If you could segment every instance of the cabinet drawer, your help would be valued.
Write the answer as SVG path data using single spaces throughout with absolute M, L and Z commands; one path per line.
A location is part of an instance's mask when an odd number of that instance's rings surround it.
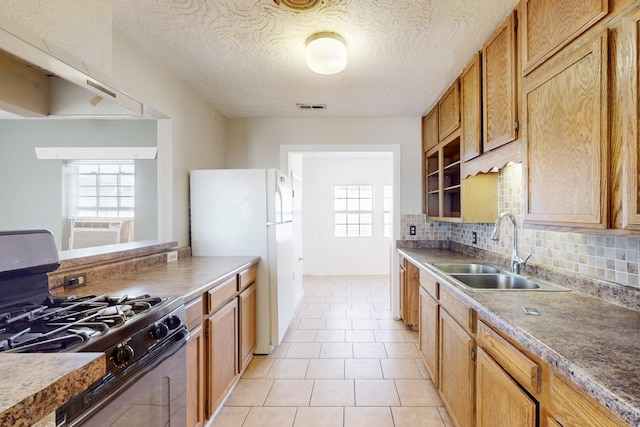
M 250 268 L 239 273 L 238 288 L 239 291 L 242 291 L 256 280 L 257 272 L 257 265 L 250 266 Z
M 236 276 L 234 276 L 212 289 L 208 291 L 208 303 L 209 313 L 213 313 L 217 309 L 233 298 L 237 292 L 237 280 Z
M 192 323 L 194 327 L 201 323 L 201 319 L 204 312 L 203 302 L 202 297 L 199 297 L 185 304 L 185 308 L 187 320 L 186 321 L 190 330 L 192 327 Z
M 465 305 L 457 298 L 446 290 L 441 288 L 440 291 L 440 304 L 459 325 L 469 333 L 473 333 L 475 328 L 474 311 Z
M 532 360 L 483 322 L 479 320 L 478 324 L 477 337 L 478 344 L 500 364 L 502 368 L 508 372 L 516 381 L 528 391 L 533 394 L 538 394 L 540 391 L 540 386 L 541 368 L 539 364 Z
M 420 270 L 419 280 L 420 284 L 430 296 L 436 300 L 438 300 L 439 296 L 439 284 L 433 279 L 431 277 L 426 271 Z
M 550 397 L 553 416 L 559 423 L 562 427 L 610 427 L 623 426 L 627 425 L 611 414 L 603 407 L 596 402 L 592 403 L 575 390 L 556 374 L 552 374 L 551 379 L 551 388 Z

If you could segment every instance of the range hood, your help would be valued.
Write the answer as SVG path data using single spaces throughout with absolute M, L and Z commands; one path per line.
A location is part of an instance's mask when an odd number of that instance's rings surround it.
M 0 118 L 141 118 L 143 111 L 143 105 L 134 99 L 31 44 L 0 28 Z

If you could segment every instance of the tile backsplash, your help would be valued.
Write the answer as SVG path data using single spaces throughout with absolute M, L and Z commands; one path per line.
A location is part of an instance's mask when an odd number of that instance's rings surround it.
M 519 256 L 524 257 L 531 252 L 530 263 L 553 267 L 582 275 L 640 288 L 639 276 L 640 254 L 640 239 L 527 229 L 522 228 L 523 211 L 522 184 L 522 168 L 520 163 L 503 168 L 499 175 L 499 190 L 498 213 L 509 211 L 516 217 Z M 401 240 L 448 240 L 510 257 L 513 241 L 513 226 L 508 219 L 503 220 L 500 227 L 500 242 L 489 240 L 494 224 L 455 224 L 427 221 L 425 215 L 403 215 L 401 221 L 402 231 Z M 409 225 L 416 225 L 417 236 L 409 236 Z M 477 244 L 472 244 L 472 232 L 477 233 Z

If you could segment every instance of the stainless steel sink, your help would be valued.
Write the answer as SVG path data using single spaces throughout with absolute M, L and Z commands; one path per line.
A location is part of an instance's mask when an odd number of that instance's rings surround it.
M 488 290 L 555 291 L 570 291 L 570 289 L 541 280 L 536 279 L 532 280 L 528 278 L 509 272 L 494 265 L 485 263 L 433 263 L 432 266 L 442 272 L 464 288 L 471 290 Z
M 540 289 L 540 285 L 526 278 L 508 274 L 453 274 L 450 276 L 471 288 L 476 289 L 528 289 L 526 290 Z
M 442 271 L 448 273 L 456 274 L 467 273 L 501 273 L 502 270 L 494 266 L 489 264 L 475 263 L 434 263 L 433 266 Z

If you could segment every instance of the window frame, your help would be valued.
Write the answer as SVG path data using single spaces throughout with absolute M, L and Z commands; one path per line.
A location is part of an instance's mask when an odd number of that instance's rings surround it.
M 372 184 L 333 184 L 333 238 L 373 238 L 375 235 L 374 228 L 375 220 L 374 216 L 375 212 L 374 206 L 375 198 L 374 192 L 375 186 Z M 362 197 L 363 192 L 368 193 L 370 197 Z M 344 227 L 344 232 L 339 232 L 339 227 Z M 357 187 L 357 197 L 354 197 L 354 193 Z M 367 215 L 370 221 L 366 222 Z M 352 232 L 357 228 L 357 233 Z M 344 208 L 341 206 L 344 200 Z M 369 233 L 365 233 L 368 228 Z
M 128 219 L 135 219 L 135 198 L 136 177 L 134 160 L 73 160 L 65 164 L 68 182 L 69 218 Z M 83 183 L 83 177 L 89 177 L 96 176 L 94 185 Z M 97 167 L 97 172 L 81 171 Z M 108 178 L 115 179 L 114 183 L 107 183 Z M 117 172 L 109 171 L 115 167 L 119 168 Z M 93 198 L 94 203 L 90 204 Z

